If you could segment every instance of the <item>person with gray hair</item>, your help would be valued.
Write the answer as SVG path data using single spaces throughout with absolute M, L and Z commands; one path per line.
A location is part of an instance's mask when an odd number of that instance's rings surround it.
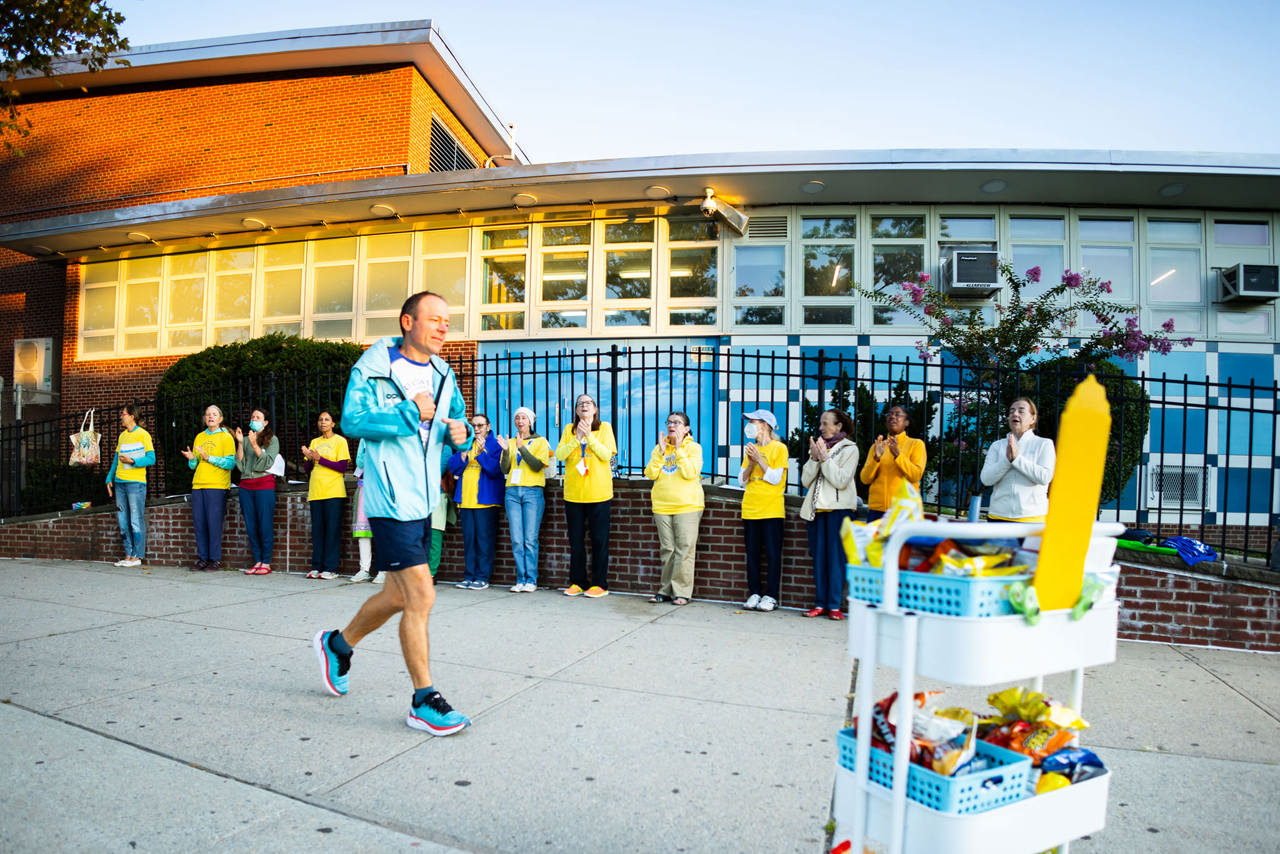
M 521 406 L 514 412 L 513 419 L 516 432 L 509 438 L 499 435 L 497 440 L 502 450 L 500 465 L 506 479 L 505 503 L 516 576 L 511 592 L 535 592 L 537 588 L 540 528 L 545 508 L 544 488 L 552 454 L 549 442 L 534 431 L 537 415 L 531 408 Z

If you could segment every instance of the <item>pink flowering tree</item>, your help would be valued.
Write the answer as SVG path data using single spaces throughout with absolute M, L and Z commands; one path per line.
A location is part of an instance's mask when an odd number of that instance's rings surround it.
M 929 461 L 942 483 L 951 485 L 960 507 L 963 494 L 973 489 L 988 446 L 1005 435 L 1004 413 L 1015 396 L 1031 396 L 1040 410 L 1037 433 L 1055 437 L 1058 414 L 1076 383 L 1087 373 L 1094 373 L 1107 389 L 1113 415 L 1112 444 L 1103 491 L 1104 502 L 1119 495 L 1140 458 L 1142 441 L 1149 423 L 1149 402 L 1141 386 L 1125 377 L 1112 360 L 1133 361 L 1148 353 L 1168 354 L 1175 346 L 1190 346 L 1195 339 L 1177 336 L 1172 318 L 1155 330 L 1142 330 L 1136 308 L 1113 301 L 1111 283 L 1084 272 L 1065 271 L 1058 282 L 1030 299 L 1025 293 L 1029 286 L 1041 282 L 1042 271 L 1036 266 L 1019 275 L 1008 262 L 1000 264 L 1006 302 L 994 305 L 994 322 L 988 322 L 983 304 L 961 303 L 932 285 L 928 274 L 920 273 L 915 281 L 903 282 L 897 289 L 857 289 L 871 300 L 903 311 L 926 329 L 926 337 L 915 344 L 923 361 L 932 361 L 945 352 L 955 364 L 943 372 L 945 412 L 938 459 Z

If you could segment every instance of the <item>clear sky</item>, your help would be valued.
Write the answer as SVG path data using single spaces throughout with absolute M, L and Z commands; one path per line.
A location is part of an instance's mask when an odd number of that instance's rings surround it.
M 913 0 L 772 2 L 713 0 L 647 0 L 633 3 L 484 0 L 433 4 L 414 0 L 208 0 L 107 0 L 127 17 L 123 30 L 134 46 L 228 35 L 348 24 L 430 19 L 502 121 L 516 123 L 518 141 L 533 162 L 696 153 L 897 148 L 1083 148 L 1280 153 L 1280 3 L 1275 0 L 1074 0 L 1064 3 Z

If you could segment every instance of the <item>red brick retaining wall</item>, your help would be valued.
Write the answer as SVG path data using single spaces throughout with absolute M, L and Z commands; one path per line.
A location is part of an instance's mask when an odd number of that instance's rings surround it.
M 1280 653 L 1280 574 L 1253 572 L 1257 579 L 1208 576 L 1173 567 L 1146 566 L 1124 563 L 1118 590 L 1121 638 Z M 122 555 L 113 508 L 96 508 L 53 516 L 12 520 L 0 526 L 0 557 L 115 561 Z M 697 552 L 696 598 L 737 602 L 745 598 L 744 554 L 737 491 L 709 486 Z M 657 539 L 651 516 L 647 482 L 618 480 L 615 485 L 610 555 L 610 584 L 614 591 L 647 593 L 655 589 L 659 572 Z M 195 556 L 190 511 L 185 498 L 150 502 L 148 509 L 148 563 L 185 566 Z M 274 569 L 306 572 L 310 565 L 310 519 L 303 488 L 291 487 L 278 491 Z M 789 498 L 783 557 L 782 606 L 809 608 L 814 594 L 804 524 L 796 515 L 800 499 Z M 560 588 L 568 584 L 568 550 L 560 486 L 556 483 L 547 487 L 547 509 L 542 529 L 539 584 Z M 230 500 L 223 538 L 225 564 L 239 569 L 251 563 L 236 499 Z M 448 529 L 440 580 L 449 582 L 462 579 L 461 531 L 453 525 Z M 515 583 L 505 520 L 500 523 L 497 557 L 491 583 L 497 588 Z M 353 539 L 345 536 L 342 573 L 354 573 L 358 567 L 358 552 Z

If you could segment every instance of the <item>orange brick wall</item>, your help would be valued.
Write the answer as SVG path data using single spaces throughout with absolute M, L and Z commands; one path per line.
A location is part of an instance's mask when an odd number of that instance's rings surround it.
M 51 337 L 56 341 L 62 337 L 64 327 L 63 310 L 66 302 L 63 265 L 40 262 L 24 255 L 0 248 L 0 376 L 4 379 L 5 397 L 10 399 L 13 377 L 13 343 L 16 339 Z
M 1124 564 L 1118 589 L 1121 638 L 1280 653 L 1280 574 L 1275 584 L 1227 580 L 1183 571 Z M 113 561 L 122 555 L 113 507 L 69 512 L 59 518 L 10 522 L 0 525 L 0 556 Z M 648 481 L 615 480 L 610 555 L 610 587 L 617 592 L 648 593 L 656 589 L 660 571 L 657 535 L 652 520 Z M 694 597 L 740 603 L 746 595 L 740 495 L 710 487 L 698 541 Z M 186 500 L 152 501 L 148 508 L 148 557 L 160 565 L 186 566 L 194 556 L 194 540 Z M 278 492 L 274 521 L 276 537 L 275 569 L 306 572 L 310 567 L 310 524 L 304 488 Z M 788 516 L 785 524 L 781 597 L 783 607 L 808 608 L 815 596 L 804 524 L 798 517 L 799 498 L 787 497 Z M 540 538 L 539 584 L 544 587 L 567 587 L 569 558 L 560 482 L 554 480 L 546 489 L 547 503 Z M 224 564 L 241 569 L 251 561 L 236 499 L 230 500 L 223 534 Z M 440 582 L 461 581 L 464 566 L 460 529 L 455 525 L 447 529 Z M 500 519 L 492 586 L 503 587 L 515 582 L 506 522 Z M 358 552 L 352 537 L 344 536 L 340 573 L 351 574 L 358 568 Z M 349 532 L 351 505 L 349 500 L 343 526 Z

